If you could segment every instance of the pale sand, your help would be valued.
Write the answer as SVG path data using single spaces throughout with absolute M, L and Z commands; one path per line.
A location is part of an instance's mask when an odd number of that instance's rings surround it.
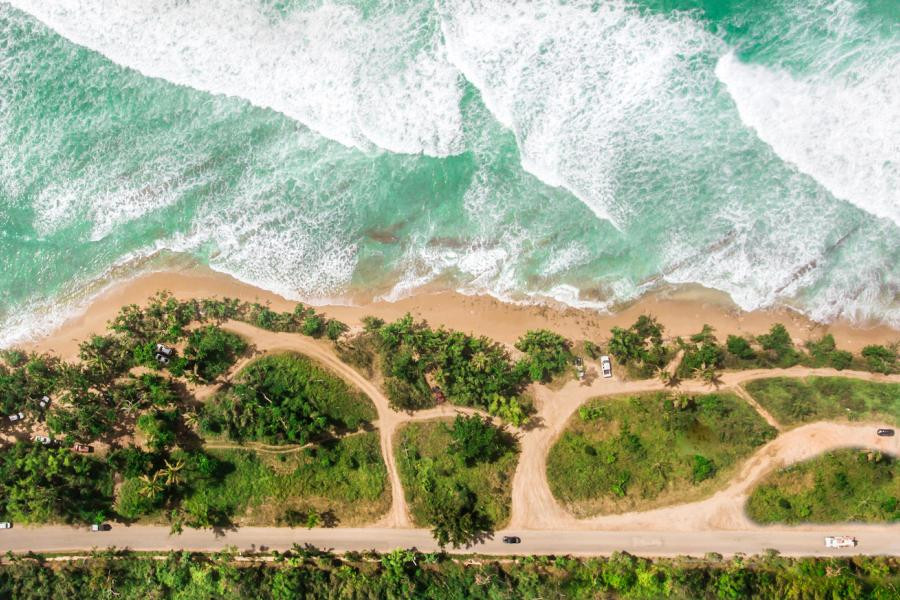
M 371 315 L 392 321 L 408 312 L 435 325 L 487 336 L 509 345 L 530 328 L 548 328 L 576 341 L 587 339 L 600 342 L 608 338 L 611 326 L 629 326 L 641 313 L 653 314 L 666 327 L 666 337 L 688 336 L 699 331 L 704 323 L 711 324 L 722 341 L 729 334 L 758 334 L 766 331 L 774 322 L 783 322 L 796 342 L 819 337 L 826 332 L 833 333 L 839 348 L 859 352 L 866 344 L 894 342 L 900 338 L 900 332 L 884 325 L 861 329 L 841 320 L 823 326 L 787 309 L 744 312 L 733 306 L 724 294 L 708 290 L 687 288 L 679 291 L 648 295 L 611 315 L 575 308 L 509 304 L 488 296 L 469 296 L 453 292 L 425 292 L 394 302 L 375 302 L 357 306 L 324 305 L 319 307 L 328 316 L 342 320 L 352 327 L 359 327 L 364 316 Z M 191 268 L 182 270 L 147 274 L 114 285 L 90 304 L 82 314 L 69 320 L 47 337 L 20 345 L 26 349 L 55 352 L 64 358 L 76 357 L 78 343 L 93 333 L 103 333 L 107 323 L 123 305 L 134 303 L 143 305 L 149 296 L 160 290 L 169 290 L 176 298 L 230 297 L 270 304 L 273 310 L 292 310 L 296 303 L 271 292 L 247 284 L 205 268 Z

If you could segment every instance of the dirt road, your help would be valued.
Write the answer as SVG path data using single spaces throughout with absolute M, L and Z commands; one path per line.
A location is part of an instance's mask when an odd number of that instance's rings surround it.
M 898 455 L 898 438 L 877 438 L 874 434 L 875 424 L 815 423 L 784 432 L 749 458 L 725 488 L 705 500 L 648 511 L 578 520 L 562 509 L 551 493 L 546 476 L 546 455 L 572 415 L 586 400 L 600 396 L 663 390 L 666 386 L 658 380 L 626 381 L 593 377 L 586 382 L 570 381 L 556 391 L 540 385 L 534 389 L 538 413 L 527 430 L 516 430 L 521 444 L 521 456 L 514 476 L 509 530 L 523 537 L 523 545 L 511 546 L 500 543 L 500 535 L 473 550 L 490 554 L 531 553 L 602 554 L 620 550 L 649 555 L 703 554 L 712 550 L 726 555 L 737 552 L 754 553 L 773 547 L 785 554 L 826 554 L 821 538 L 825 532 L 861 536 L 861 546 L 849 553 L 900 554 L 900 525 L 867 526 L 768 528 L 751 523 L 743 513 L 744 502 L 753 485 L 771 470 L 835 448 L 859 445 Z M 428 530 L 413 529 L 393 452 L 395 430 L 404 423 L 479 411 L 446 405 L 411 415 L 392 410 L 386 397 L 371 381 L 338 358 L 331 344 L 299 335 L 265 331 L 242 322 L 229 322 L 223 326 L 247 339 L 260 354 L 297 351 L 317 361 L 368 395 L 376 407 L 381 448 L 387 470 L 392 500 L 389 512 L 370 527 L 303 530 L 246 527 L 217 536 L 208 531 L 187 530 L 179 537 L 169 537 L 167 527 L 117 525 L 111 532 L 96 533 L 65 527 L 18 528 L 0 532 L 0 551 L 61 551 L 111 546 L 147 550 L 187 549 L 210 550 L 232 545 L 242 548 L 262 545 L 283 550 L 297 542 L 341 550 L 388 549 L 400 546 L 430 550 L 436 548 Z M 731 389 L 750 402 L 737 386 L 752 379 L 780 376 L 839 375 L 869 380 L 900 382 L 900 377 L 824 369 L 791 368 L 723 373 L 719 390 Z M 678 389 L 685 392 L 708 392 L 711 388 L 698 381 L 683 381 Z M 749 403 L 778 430 L 780 425 L 755 402 Z

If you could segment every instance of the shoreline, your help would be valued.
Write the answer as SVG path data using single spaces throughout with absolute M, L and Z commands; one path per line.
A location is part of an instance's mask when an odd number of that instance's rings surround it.
M 664 325 L 666 337 L 687 337 L 699 331 L 704 324 L 710 324 L 722 342 L 729 334 L 757 335 L 766 331 L 775 323 L 783 323 L 797 345 L 830 332 L 834 335 L 838 348 L 858 353 L 865 345 L 891 343 L 900 339 L 900 331 L 885 325 L 863 327 L 844 321 L 821 324 L 787 308 L 744 312 L 732 304 L 726 294 L 696 286 L 651 293 L 625 305 L 612 315 L 574 307 L 507 303 L 490 296 L 471 296 L 451 291 L 422 291 L 392 302 L 376 301 L 358 305 L 320 304 L 314 305 L 328 316 L 343 321 L 352 328 L 361 327 L 361 318 L 370 315 L 391 321 L 408 313 L 433 325 L 489 337 L 510 346 L 527 330 L 541 328 L 553 330 L 577 343 L 585 338 L 597 342 L 608 339 L 610 327 L 628 327 L 641 314 L 650 313 Z M 121 307 L 132 303 L 142 305 L 157 291 L 168 290 L 178 299 L 209 297 L 229 297 L 270 304 L 273 310 L 291 310 L 298 303 L 205 267 L 188 267 L 147 273 L 109 284 L 104 291 L 88 301 L 82 311 L 41 337 L 13 345 L 26 350 L 54 353 L 66 359 L 77 357 L 78 343 L 92 335 L 104 332 L 108 321 L 116 315 Z

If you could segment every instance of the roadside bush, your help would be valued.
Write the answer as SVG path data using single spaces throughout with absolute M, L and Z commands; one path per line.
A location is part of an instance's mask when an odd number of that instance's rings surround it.
M 780 368 L 787 368 L 795 365 L 799 363 L 801 359 L 801 355 L 794 347 L 792 340 L 784 325 L 777 323 L 772 326 L 767 334 L 757 336 L 757 340 L 766 352 L 772 364 Z
M 511 439 L 505 435 L 503 430 L 494 426 L 489 418 L 476 415 L 466 416 L 457 414 L 452 427 L 448 429 L 452 440 L 448 450 L 459 457 L 469 466 L 477 462 L 493 462 L 509 449 Z
M 897 368 L 897 352 L 895 349 L 880 345 L 870 345 L 863 348 L 862 355 L 871 370 L 879 373 L 890 374 L 894 372 Z
M 728 335 L 726 346 L 729 353 L 742 360 L 752 360 L 756 358 L 756 352 L 755 352 L 747 339 L 740 336 L 732 335 Z

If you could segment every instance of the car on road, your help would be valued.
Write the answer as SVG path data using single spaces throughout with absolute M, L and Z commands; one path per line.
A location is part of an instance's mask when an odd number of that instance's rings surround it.
M 849 536 L 827 536 L 825 539 L 825 546 L 828 548 L 846 548 L 855 547 L 858 543 L 856 538 Z
M 72 449 L 74 452 L 87 454 L 93 452 L 93 447 L 89 445 L 78 443 L 72 445 Z
M 895 435 L 895 433 L 894 429 L 885 428 L 881 428 L 876 431 L 878 436 L 887 437 L 891 437 Z
M 517 544 L 521 543 L 521 538 L 517 536 L 503 536 L 502 541 L 505 544 Z
M 24 413 L 20 412 L 16 413 L 8 416 L 9 420 L 12 422 L 23 420 L 25 417 Z
M 575 357 L 574 362 L 576 374 L 578 381 L 584 380 L 585 376 L 585 371 L 583 358 L 579 357 Z
M 603 378 L 611 378 L 612 376 L 611 360 L 608 355 L 604 355 L 600 357 L 600 362 Z
M 42 410 L 46 409 L 49 405 L 51 401 L 51 400 L 47 395 L 43 396 L 39 402 L 39 406 Z
M 47 436 L 39 435 L 35 435 L 32 439 L 36 442 L 40 443 L 46 446 L 55 446 L 57 442 L 53 439 Z
M 92 524 L 90 530 L 93 532 L 107 531 L 111 530 L 111 526 L 107 523 L 103 523 L 99 524 Z
M 0 529 L 11 529 L 12 527 L 12 523 L 10 522 L 0 522 Z

